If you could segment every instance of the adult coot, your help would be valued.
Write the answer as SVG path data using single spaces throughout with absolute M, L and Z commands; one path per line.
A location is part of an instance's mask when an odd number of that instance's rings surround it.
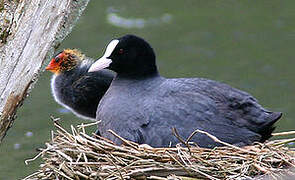
M 225 142 L 242 146 L 250 144 L 256 141 L 262 142 L 269 138 L 274 129 L 273 124 L 283 115 L 279 112 L 270 112 L 259 105 L 256 99 L 247 93 L 215 81 L 201 78 L 187 78 L 167 79 L 159 75 L 156 65 L 154 52 L 150 45 L 142 38 L 131 35 L 127 35 L 120 38 L 112 40 L 107 47 L 104 56 L 98 60 L 90 67 L 89 72 L 95 72 L 107 67 L 117 73 L 110 87 L 98 106 L 96 120 L 103 120 L 98 126 L 101 135 L 110 139 L 116 143 L 121 144 L 120 140 L 116 138 L 106 130 L 111 129 L 126 139 L 140 143 L 144 143 L 156 147 L 174 145 L 179 142 L 176 137 L 172 135 L 172 127 L 176 128 L 180 136 L 185 139 L 196 129 L 205 131 L 215 136 Z M 191 139 L 202 147 L 212 147 L 222 145 L 215 142 L 203 134 L 197 134 Z
M 91 59 L 87 58 L 79 51 L 75 49 L 65 49 L 52 59 L 46 69 L 54 73 L 51 83 L 52 94 L 53 94 L 55 101 L 70 110 L 76 115 L 83 118 L 95 120 L 97 107 L 100 100 L 105 93 L 109 87 L 113 78 L 115 73 L 109 70 L 107 70 L 96 72 L 87 72 L 92 63 Z

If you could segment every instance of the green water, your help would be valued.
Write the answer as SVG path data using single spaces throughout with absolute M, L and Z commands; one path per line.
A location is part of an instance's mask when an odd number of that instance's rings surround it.
M 277 131 L 295 130 L 295 94 L 295 73 L 293 69 L 295 65 L 294 55 L 295 33 L 295 0 L 273 0 L 251 1 L 222 0 L 210 1 L 193 0 L 175 1 L 168 0 L 122 1 L 106 0 L 104 1 L 91 1 L 84 14 L 71 34 L 62 44 L 60 48 L 79 48 L 89 56 L 96 58 L 102 55 L 103 50 L 107 43 L 113 38 L 129 33 L 135 34 L 143 37 L 150 42 L 156 52 L 158 66 L 162 75 L 168 77 L 204 77 L 224 82 L 250 93 L 256 97 L 262 105 L 272 110 L 284 112 L 284 116 L 277 125 Z M 28 166 L 24 165 L 24 160 L 30 158 L 36 154 L 36 148 L 43 147 L 44 142 L 50 138 L 50 132 L 53 128 L 50 115 L 62 117 L 62 123 L 67 127 L 71 124 L 76 124 L 82 121 L 70 114 L 59 113 L 60 106 L 55 103 L 50 92 L 50 73 L 46 72 L 41 75 L 30 96 L 18 112 L 18 116 L 0 148 L 0 179 L 18 179 L 27 175 L 37 169 L 40 161 L 33 162 Z M 124 20 L 131 20 L 131 25 L 136 18 L 140 18 L 140 24 L 144 28 L 123 28 L 121 24 L 111 24 L 107 19 L 111 12 L 115 13 L 116 17 L 125 18 Z M 33 132 L 32 136 L 26 136 L 26 132 Z

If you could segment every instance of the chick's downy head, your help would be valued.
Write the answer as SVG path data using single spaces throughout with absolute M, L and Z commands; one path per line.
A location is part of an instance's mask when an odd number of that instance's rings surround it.
M 85 57 L 79 50 L 75 49 L 66 49 L 61 52 L 57 54 L 54 58 L 52 58 L 50 62 L 46 68 L 46 70 L 48 70 L 57 75 L 64 72 L 69 71 L 75 68 Z

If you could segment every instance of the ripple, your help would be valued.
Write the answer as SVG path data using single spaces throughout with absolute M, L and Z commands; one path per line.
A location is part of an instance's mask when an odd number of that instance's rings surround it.
M 27 131 L 29 132 L 26 132 L 25 136 L 28 137 L 32 137 L 33 136 L 33 132 Z
M 19 143 L 15 143 L 14 146 L 14 148 L 15 150 L 20 149 L 21 145 Z
M 117 13 L 113 12 L 109 12 L 107 15 L 107 22 L 112 25 L 114 26 L 128 29 L 133 28 L 141 29 L 147 26 L 152 25 L 158 25 L 166 23 L 170 23 L 172 20 L 172 15 L 166 13 L 159 17 L 155 18 L 146 18 L 148 19 L 140 18 L 126 18 L 121 16 Z
M 57 111 L 58 112 L 62 114 L 69 114 L 71 111 L 69 109 L 63 108 L 58 108 Z

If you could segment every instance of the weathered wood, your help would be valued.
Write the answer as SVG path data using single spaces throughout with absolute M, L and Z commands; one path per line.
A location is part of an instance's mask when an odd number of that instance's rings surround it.
M 1 143 L 7 131 L 12 125 L 15 118 L 16 111 L 29 92 L 41 71 L 42 63 L 52 55 L 56 46 L 66 37 L 87 5 L 90 0 L 17 0 L 13 1 L 7 0 L 0 0 L 0 143 Z

